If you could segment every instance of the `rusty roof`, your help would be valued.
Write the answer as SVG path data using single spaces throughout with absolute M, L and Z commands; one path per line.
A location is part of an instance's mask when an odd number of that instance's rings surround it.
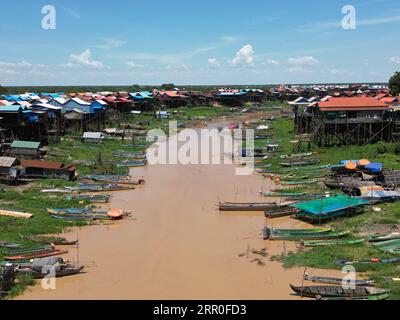
M 321 111 L 384 111 L 390 109 L 385 103 L 376 99 L 372 97 L 355 97 L 351 98 L 330 98 L 329 100 L 322 102 L 318 102 L 317 105 Z
M 22 167 L 28 168 L 32 168 L 51 169 L 61 170 L 64 166 L 64 164 L 57 162 L 49 162 L 34 160 L 22 160 L 21 163 Z

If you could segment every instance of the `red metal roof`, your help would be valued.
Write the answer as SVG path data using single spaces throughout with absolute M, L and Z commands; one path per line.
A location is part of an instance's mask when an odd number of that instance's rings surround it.
M 383 111 L 391 109 L 383 102 L 378 100 L 372 97 L 353 97 L 351 98 L 331 98 L 324 102 L 318 102 L 317 105 L 321 111 Z
M 32 168 L 51 169 L 61 170 L 64 166 L 64 164 L 56 162 L 49 162 L 34 160 L 22 160 L 21 163 L 22 167 L 28 168 Z

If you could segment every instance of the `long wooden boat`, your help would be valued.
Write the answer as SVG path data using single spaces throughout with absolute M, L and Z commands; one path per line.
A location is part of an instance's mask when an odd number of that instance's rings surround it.
M 318 159 L 313 159 L 315 160 L 298 161 L 288 162 L 284 162 L 280 163 L 281 166 L 286 167 L 287 167 L 305 166 L 318 164 L 322 161 Z
M 325 233 L 332 232 L 332 228 L 328 227 L 324 227 L 323 228 L 319 228 L 299 229 L 281 229 L 283 228 L 277 229 L 270 229 L 276 234 L 295 234 L 293 235 L 300 234 L 306 234 L 313 233 L 311 234 L 321 233 Z
M 29 260 L 39 258 L 43 258 L 47 257 L 56 256 L 68 253 L 68 250 L 54 249 L 53 250 L 49 250 L 45 252 L 37 253 L 25 254 L 14 256 L 6 256 L 4 259 L 7 261 L 26 260 Z
M 76 245 L 78 242 L 78 240 L 68 240 L 64 238 L 60 237 L 42 236 L 35 235 L 33 236 L 24 236 L 20 235 L 22 239 L 28 241 L 32 242 L 45 244 L 50 245 L 58 245 L 65 246 Z
M 57 215 L 60 214 L 70 214 L 74 215 L 83 214 L 87 214 L 91 213 L 91 209 L 85 208 L 50 208 L 46 210 L 48 213 Z
M 115 151 L 111 154 L 116 157 L 128 158 L 141 160 L 145 160 L 147 157 L 145 153 L 134 153 L 122 151 Z
M 145 161 L 124 161 L 116 163 L 117 167 L 142 167 L 146 166 L 147 162 Z
M 391 295 L 390 293 L 384 293 L 382 294 L 372 295 L 364 297 L 332 297 L 318 298 L 318 300 L 324 300 L 337 301 L 342 300 L 361 301 L 380 301 L 389 299 Z
M 94 193 L 101 192 L 121 191 L 128 190 L 132 190 L 136 188 L 134 186 L 130 186 L 124 185 L 124 186 L 116 184 L 80 184 L 80 185 L 73 187 L 63 187 L 66 189 L 71 191 L 80 192 L 90 192 Z
M 55 276 L 56 278 L 69 276 L 78 274 L 83 272 L 84 268 L 84 266 L 76 267 L 66 266 L 68 267 L 63 267 L 59 270 L 55 270 Z M 19 267 L 21 268 L 16 268 L 17 272 L 21 274 L 30 275 L 34 278 L 37 279 L 41 279 L 45 277 L 49 276 L 50 273 L 48 273 L 38 272 L 38 271 L 28 267 Z
M 260 211 L 262 212 L 268 209 L 277 207 L 277 206 L 276 202 L 258 203 L 237 203 L 226 202 L 222 203 L 218 204 L 219 211 Z
M 0 248 L 15 249 L 21 248 L 22 245 L 8 242 L 0 242 Z
M 265 197 L 298 197 L 305 196 L 306 194 L 306 192 L 297 193 L 283 192 L 265 192 L 260 194 Z
M 11 210 L 0 210 L 0 216 L 2 216 L 14 218 L 19 218 L 28 219 L 33 217 L 33 214 L 24 212 L 20 212 Z
M 390 233 L 392 234 L 384 235 L 376 235 L 369 237 L 368 241 L 373 243 L 377 242 L 381 242 L 391 240 L 400 239 L 400 233 Z
M 298 295 L 304 297 L 316 298 L 317 297 L 348 297 L 352 298 L 357 297 L 362 298 L 364 297 L 380 295 L 390 293 L 390 290 L 383 289 L 371 287 L 361 287 L 347 288 L 340 286 L 298 286 L 290 285 L 291 289 Z
M 277 218 L 294 215 L 295 214 L 297 213 L 297 210 L 291 207 L 287 206 L 282 206 L 277 208 L 266 210 L 264 213 L 266 217 L 270 219 Z
M 29 254 L 46 252 L 54 250 L 52 246 L 43 246 L 41 247 L 32 248 L 26 249 L 21 249 L 9 250 L 5 252 L 5 255 L 11 256 L 25 254 Z
M 338 240 L 313 241 L 301 241 L 301 245 L 305 247 L 312 247 L 331 246 L 344 246 L 357 245 L 362 243 L 365 242 L 365 239 L 341 240 L 337 239 Z
M 292 180 L 282 181 L 281 184 L 284 185 L 307 185 L 314 184 L 318 183 L 318 180 L 314 179 L 309 179 L 311 180 Z
M 145 183 L 146 182 L 142 179 L 137 180 L 132 180 L 130 176 L 110 175 L 105 175 L 91 174 L 93 175 L 84 176 L 83 179 L 95 181 L 99 182 L 112 183 L 120 184 L 135 185 L 141 185 Z
M 309 152 L 307 153 L 292 154 L 288 155 L 281 155 L 280 158 L 283 159 L 291 159 L 304 158 L 312 156 L 314 154 L 311 152 Z
M 69 195 L 64 198 L 69 201 L 73 200 L 84 201 L 86 201 L 92 203 L 108 203 L 110 199 L 110 196 L 104 195 Z
M 344 282 L 343 278 L 325 277 L 314 277 L 307 275 L 309 274 L 304 274 L 304 280 L 307 281 L 315 283 L 319 283 L 333 285 L 340 285 L 344 284 L 350 286 L 373 286 L 375 282 L 373 281 L 375 280 L 357 280 L 349 282 Z
M 311 233 L 313 232 L 295 233 L 277 233 L 267 227 L 265 227 L 263 232 L 264 240 L 277 240 L 288 241 L 311 240 L 324 240 L 335 239 L 343 237 L 351 233 L 347 231 L 341 232 L 336 232 L 332 231 L 328 232 L 319 232 Z

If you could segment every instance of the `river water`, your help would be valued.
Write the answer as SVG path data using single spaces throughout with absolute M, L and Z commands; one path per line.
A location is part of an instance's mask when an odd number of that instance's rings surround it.
M 289 242 L 270 242 L 262 240 L 262 229 L 267 222 L 270 226 L 290 228 L 307 227 L 308 225 L 291 218 L 283 218 L 267 221 L 261 213 L 221 213 L 216 210 L 216 205 L 219 201 L 244 202 L 250 201 L 254 202 L 271 201 L 257 195 L 260 190 L 269 191 L 272 183 L 260 175 L 241 176 L 235 175 L 235 164 L 205 165 L 153 165 L 142 168 L 131 168 L 131 175 L 136 178 L 144 177 L 146 184 L 134 190 L 115 193 L 109 207 L 135 211 L 136 220 L 125 220 L 109 225 L 98 225 L 76 229 L 64 235 L 71 240 L 79 236 L 80 248 L 68 248 L 70 252 L 65 258 L 88 264 L 87 273 L 72 277 L 57 279 L 56 290 L 43 290 L 39 280 L 36 286 L 27 290 L 19 299 L 209 299 L 298 299 L 291 296 L 290 283 L 297 285 L 302 283 L 303 268 L 284 269 L 280 263 L 270 261 L 270 256 L 284 254 L 296 250 L 295 245 Z M 268 256 L 263 257 L 252 252 L 265 248 Z M 333 275 L 325 271 L 321 275 Z

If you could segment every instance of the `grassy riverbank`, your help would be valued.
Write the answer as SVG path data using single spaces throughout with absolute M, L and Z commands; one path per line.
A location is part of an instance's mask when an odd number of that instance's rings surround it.
M 281 261 L 286 268 L 297 267 L 309 267 L 323 269 L 342 269 L 335 264 L 335 260 L 345 260 L 356 261 L 369 260 L 373 258 L 389 258 L 394 256 L 383 253 L 367 243 L 351 246 L 333 246 L 308 249 L 302 249 L 294 253 L 290 252 L 285 256 L 275 256 L 271 259 Z M 320 158 L 323 165 L 338 164 L 340 160 L 355 159 L 367 159 L 377 162 L 382 162 L 386 168 L 400 169 L 400 163 L 395 152 L 395 145 L 388 143 L 379 143 L 374 145 L 325 148 L 314 147 L 310 150 L 305 149 L 300 151 L 311 151 L 316 153 L 316 157 Z M 400 224 L 400 208 L 397 202 L 390 204 L 381 204 L 377 206 L 383 210 L 379 212 L 372 211 L 371 206 L 366 206 L 364 214 L 347 218 L 340 218 L 328 224 L 338 230 L 350 230 L 353 238 L 362 238 L 367 230 L 375 227 L 396 225 Z M 395 264 L 382 265 L 376 264 L 355 264 L 356 272 L 361 272 L 365 276 L 375 280 L 378 286 L 391 289 L 392 293 L 391 299 L 400 299 L 400 284 L 390 279 L 399 277 L 399 267 Z M 274 167 L 278 167 L 279 155 L 294 152 L 294 146 L 289 142 L 294 139 L 293 128 L 293 120 L 279 119 L 273 123 L 274 136 L 280 140 L 280 153 L 273 158 Z M 329 191 L 326 187 L 320 182 L 318 186 L 303 187 L 299 189 L 312 193 L 316 191 Z

